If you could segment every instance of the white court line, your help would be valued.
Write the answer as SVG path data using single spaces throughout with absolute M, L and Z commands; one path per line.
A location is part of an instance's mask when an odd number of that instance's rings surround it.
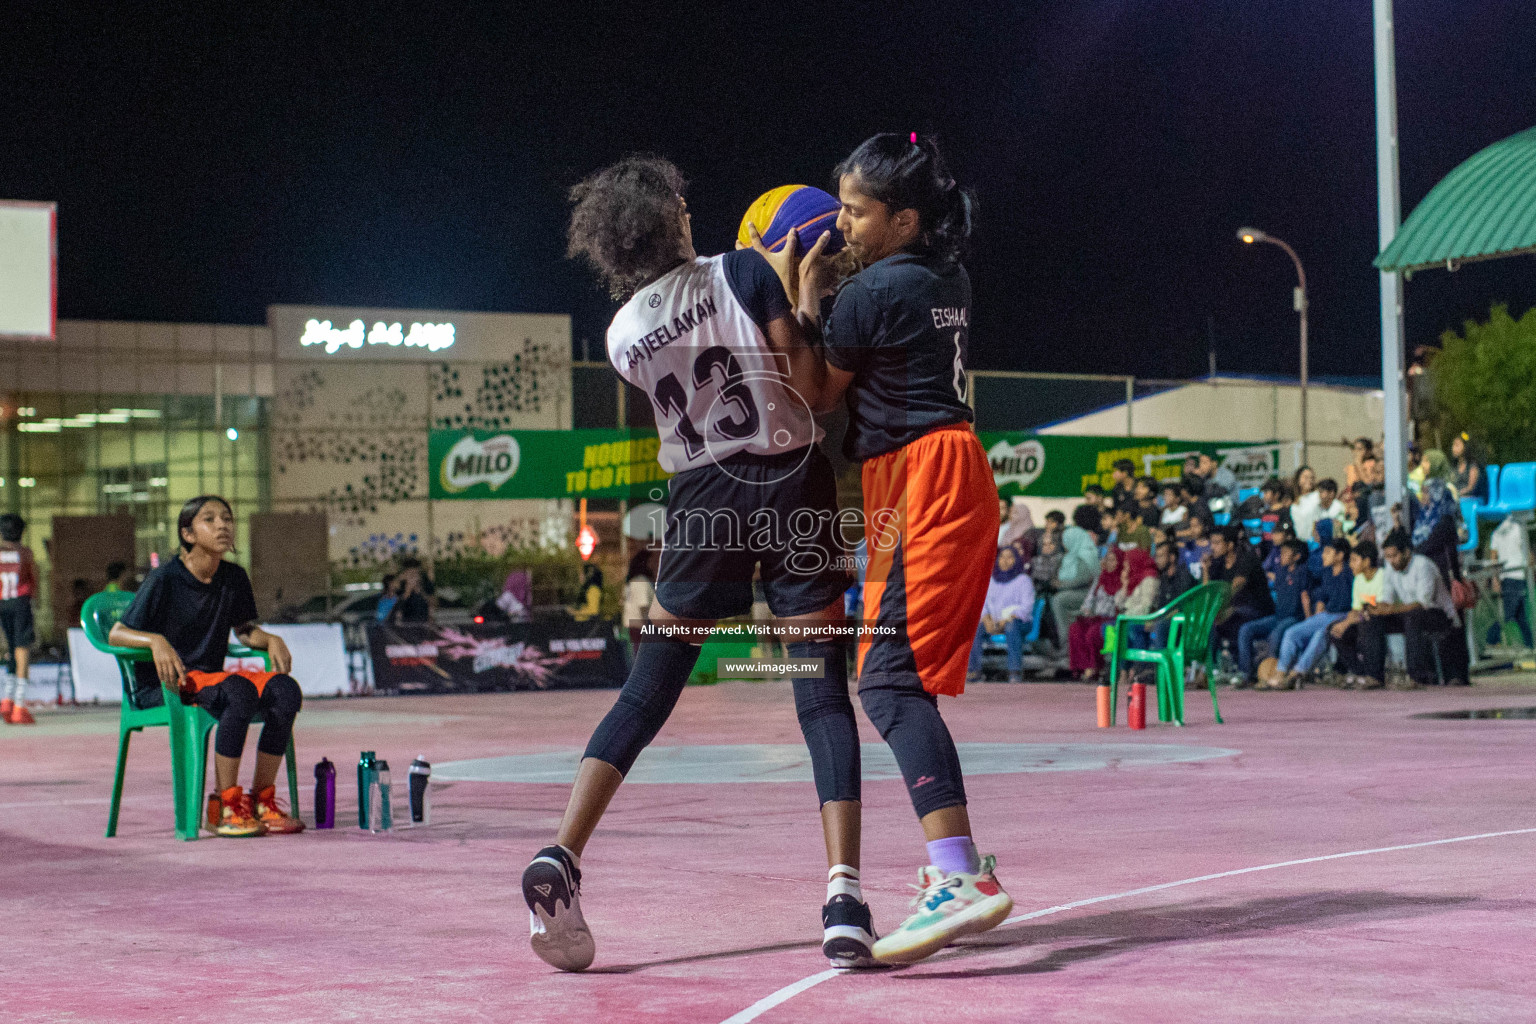
M 1251 873 L 1346 858 L 1416 849 L 1483 839 L 1536 833 L 1536 828 L 1524 828 L 1337 853 L 1237 869 L 1142 887 L 1114 894 L 1093 897 L 1011 917 L 997 927 L 1002 927 L 1091 905 L 1203 882 Z M 830 969 L 802 979 L 767 996 L 725 1020 L 721 1024 L 747 1024 L 762 1014 L 826 980 L 846 972 Z

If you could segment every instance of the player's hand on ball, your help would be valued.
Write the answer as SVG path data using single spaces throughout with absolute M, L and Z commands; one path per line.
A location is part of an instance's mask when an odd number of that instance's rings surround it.
M 832 293 L 835 283 L 835 277 L 830 258 L 824 254 L 832 238 L 831 231 L 824 231 L 799 263 L 799 281 L 800 295 L 809 312 L 819 314 L 821 298 Z
M 796 280 L 799 263 L 798 238 L 795 232 L 789 232 L 781 249 L 777 252 L 770 250 L 763 242 L 756 225 L 749 223 L 747 228 L 752 248 L 764 257 L 779 278 L 791 303 L 795 302 L 797 293 Z

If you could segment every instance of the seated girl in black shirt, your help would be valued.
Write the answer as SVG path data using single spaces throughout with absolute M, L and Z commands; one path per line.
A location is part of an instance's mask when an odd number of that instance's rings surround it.
M 241 567 L 222 558 L 233 546 L 235 526 L 231 508 L 223 498 L 206 494 L 187 501 L 177 518 L 181 553 L 151 573 L 109 636 L 110 644 L 152 650 L 154 663 L 137 663 L 136 697 L 142 707 L 163 702 L 161 683 L 178 687 L 183 703 L 200 705 L 218 720 L 215 741 L 215 772 L 221 799 L 220 821 L 212 830 L 220 836 L 239 837 L 302 832 L 303 822 L 280 809 L 274 784 L 302 701 L 299 685 L 289 674 L 292 658 L 283 640 L 260 629 L 250 579 Z M 242 644 L 269 652 L 274 672 L 223 670 L 231 628 Z M 251 791 L 243 791 L 236 780 L 248 727 L 258 712 L 265 715 Z

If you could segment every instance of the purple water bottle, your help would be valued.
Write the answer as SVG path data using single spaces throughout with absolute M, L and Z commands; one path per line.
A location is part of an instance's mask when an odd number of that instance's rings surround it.
M 334 829 L 335 795 L 335 767 L 328 759 L 323 758 L 314 768 L 316 781 L 315 796 L 315 828 L 320 829 Z

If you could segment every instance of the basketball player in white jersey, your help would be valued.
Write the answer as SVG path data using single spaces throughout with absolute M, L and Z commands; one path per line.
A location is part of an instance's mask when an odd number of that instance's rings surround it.
M 682 176 L 671 163 L 656 157 L 632 157 L 593 175 L 574 189 L 568 253 L 587 259 L 617 297 L 627 300 L 608 330 L 608 355 L 621 376 L 650 395 L 662 441 L 658 459 L 671 477 L 666 530 L 650 624 L 624 688 L 588 743 L 555 844 L 540 850 L 523 874 L 523 892 L 530 911 L 532 949 L 546 962 L 563 970 L 582 970 L 591 964 L 596 948 L 579 906 L 580 858 L 607 805 L 634 761 L 670 716 L 714 621 L 748 614 L 757 571 L 776 619 L 802 627 L 840 623 L 848 577 L 840 561 L 835 477 L 817 443 L 823 436 L 800 392 L 817 393 L 824 367 L 810 350 L 778 276 L 759 253 L 748 248 L 705 259 L 694 254 Z M 847 687 L 844 643 L 819 639 L 788 643 L 792 659 L 822 658 L 823 675 L 793 680 L 797 712 L 811 755 L 829 862 L 823 950 L 835 967 L 871 966 L 875 934 L 858 885 L 860 771 L 857 727 Z

